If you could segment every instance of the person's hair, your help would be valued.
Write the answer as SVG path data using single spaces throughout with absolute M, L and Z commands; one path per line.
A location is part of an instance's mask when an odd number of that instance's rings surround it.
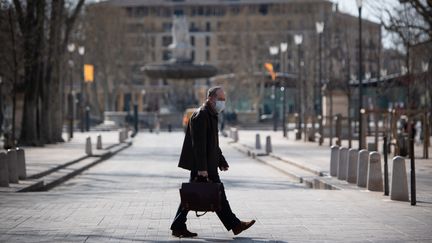
M 207 98 L 216 96 L 216 94 L 218 90 L 222 90 L 222 87 L 220 86 L 213 86 L 215 87 L 211 87 L 208 91 L 207 94 Z

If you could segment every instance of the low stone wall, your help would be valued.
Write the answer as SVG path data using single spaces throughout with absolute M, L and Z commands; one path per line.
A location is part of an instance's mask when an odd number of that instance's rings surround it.
M 170 124 L 172 128 L 178 128 L 182 127 L 182 122 L 183 114 L 179 112 L 174 113 L 164 114 L 159 114 L 158 117 L 161 129 L 166 129 Z M 139 112 L 138 117 L 139 115 L 139 128 L 154 128 L 157 121 L 156 117 L 156 113 L 150 112 Z M 104 115 L 105 120 L 112 121 L 117 125 L 121 127 L 126 125 L 126 120 L 127 112 L 105 112 Z M 129 114 L 133 122 L 133 112 L 130 112 Z

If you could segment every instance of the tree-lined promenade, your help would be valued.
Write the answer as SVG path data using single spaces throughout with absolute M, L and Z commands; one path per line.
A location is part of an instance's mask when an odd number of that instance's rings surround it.
M 355 123 L 360 123 L 360 109 L 372 105 L 376 109 L 404 108 L 410 121 L 416 120 L 409 110 L 428 111 L 430 120 L 432 85 L 429 85 L 431 64 L 431 18 L 429 1 L 410 0 L 391 5 L 380 2 L 363 2 L 363 9 L 371 7 L 380 24 L 359 18 L 364 27 L 361 45 L 355 44 L 357 25 L 356 16 L 346 17 L 343 13 L 337 14 L 337 5 L 324 1 L 315 6 L 331 12 L 325 14 L 331 21 L 308 10 L 315 5 L 285 5 L 280 9 L 273 2 L 267 2 L 260 7 L 239 4 L 226 7 L 207 5 L 201 9 L 183 8 L 183 3 L 163 3 L 176 4 L 185 11 L 175 11 L 169 8 L 146 7 L 136 8 L 125 5 L 123 1 L 89 2 L 82 0 L 47 0 L 39 1 L 17 0 L 10 1 L 2 0 L 0 8 L 0 94 L 0 126 L 8 148 L 16 144 L 39 145 L 62 142 L 61 133 L 65 124 L 83 126 L 85 114 L 96 122 L 103 122 L 105 111 L 130 111 L 133 104 L 138 104 L 140 112 L 158 113 L 162 110 L 181 112 L 198 97 L 179 98 L 175 91 L 188 92 L 188 86 L 181 82 L 171 86 L 169 81 L 148 80 L 141 69 L 149 63 L 170 58 L 168 45 L 172 39 L 165 35 L 170 29 L 171 15 L 190 15 L 190 30 L 208 35 L 205 39 L 205 50 L 200 51 L 196 37 L 190 39 L 196 56 L 204 55 L 209 63 L 215 55 L 221 74 L 227 74 L 226 85 L 229 112 L 235 112 L 239 109 L 249 109 L 264 115 L 272 114 L 273 119 L 285 118 L 285 113 L 300 113 L 300 123 L 307 123 L 308 117 L 317 120 L 327 105 L 326 115 L 330 128 L 337 111 L 333 110 L 333 96 L 340 93 L 345 99 L 350 134 L 356 134 Z M 276 72 L 292 79 L 291 94 L 284 102 L 283 117 L 279 109 L 278 98 L 289 89 L 284 80 L 267 81 L 262 61 L 272 63 Z M 92 64 L 96 70 L 94 84 L 85 84 L 83 78 L 83 64 Z M 206 17 L 213 14 L 218 17 L 219 25 L 209 21 L 202 26 L 196 16 Z M 362 85 L 376 81 L 375 91 L 358 94 Z M 386 49 L 381 45 L 384 34 L 389 35 L 392 49 Z M 217 52 L 211 50 L 216 34 L 223 49 Z M 311 26 L 296 25 L 306 19 L 305 23 L 321 27 L 306 35 Z M 269 47 L 279 47 L 275 55 L 268 52 Z M 284 12 L 293 14 L 295 21 L 285 18 Z M 293 36 L 302 37 L 300 42 L 294 41 Z M 164 35 L 159 44 L 158 35 Z M 364 82 L 357 86 L 359 78 Z M 272 86 L 271 95 L 267 86 Z M 381 25 L 386 32 L 380 31 Z

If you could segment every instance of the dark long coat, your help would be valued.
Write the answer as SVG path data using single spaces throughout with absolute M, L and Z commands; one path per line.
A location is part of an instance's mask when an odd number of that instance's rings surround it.
M 209 175 L 216 175 L 218 167 L 229 167 L 219 147 L 218 132 L 218 118 L 217 114 L 211 106 L 207 103 L 205 103 L 193 113 L 189 121 L 189 124 L 186 132 L 181 154 L 178 166 L 191 171 L 208 171 Z

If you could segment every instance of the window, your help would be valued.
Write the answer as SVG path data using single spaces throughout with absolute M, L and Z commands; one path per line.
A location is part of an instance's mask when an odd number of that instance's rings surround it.
M 209 61 L 210 61 L 210 52 L 208 49 L 206 52 L 206 60 Z
M 195 46 L 195 37 L 193 36 L 190 37 L 190 42 L 191 46 Z
M 267 15 L 268 11 L 268 6 L 267 4 L 263 4 L 261 5 L 260 5 L 259 9 L 259 13 L 262 15 Z
M 207 47 L 210 46 L 210 37 L 208 36 L 206 36 L 206 45 Z
M 163 61 L 167 61 L 170 60 L 171 56 L 171 51 L 167 50 L 166 50 L 164 51 L 163 52 L 162 57 Z
M 172 42 L 172 36 L 163 36 L 162 39 L 162 46 L 166 47 L 170 45 Z
M 195 51 L 191 51 L 191 61 L 194 62 L 195 58 Z
M 162 23 L 162 29 L 166 32 L 170 32 L 172 28 L 172 23 L 170 22 L 166 22 Z
M 179 8 L 180 9 L 175 9 L 174 11 L 174 15 L 177 16 L 183 16 L 184 14 L 184 10 Z
M 191 21 L 190 26 L 190 32 L 198 32 L 199 30 L 193 21 L 192 23 Z
M 208 22 L 206 24 L 206 31 L 209 32 L 211 31 L 211 24 L 212 23 Z

